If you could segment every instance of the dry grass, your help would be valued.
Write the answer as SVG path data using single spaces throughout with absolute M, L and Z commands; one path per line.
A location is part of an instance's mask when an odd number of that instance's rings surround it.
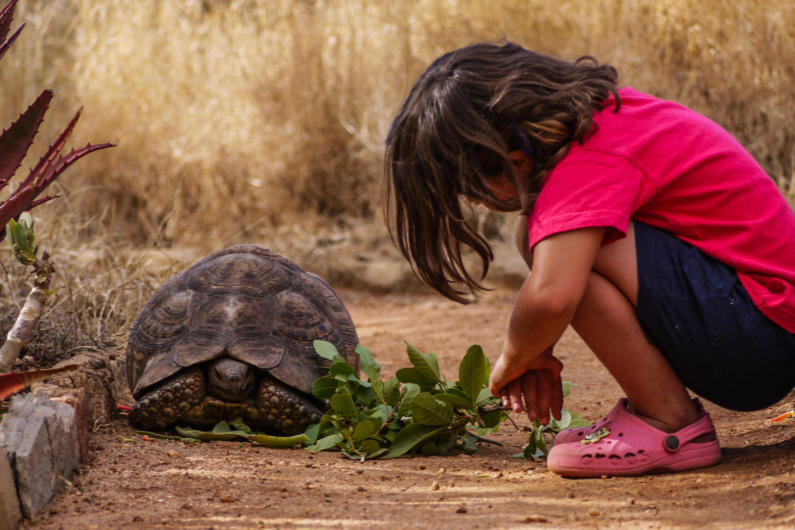
M 394 2 L 295 0 L 21 0 L 16 17 L 28 27 L 0 65 L 4 96 L 0 104 L 0 120 L 7 125 L 45 86 L 56 90 L 56 101 L 37 144 L 44 144 L 80 105 L 86 107 L 74 143 L 113 141 L 118 147 L 92 155 L 67 172 L 56 185 L 63 198 L 36 211 L 42 238 L 60 264 L 56 303 L 77 322 L 70 329 L 77 342 L 104 340 L 125 328 L 152 288 L 192 259 L 223 245 L 245 241 L 267 244 L 290 256 L 310 254 L 317 241 L 367 226 L 374 236 L 383 237 L 379 188 L 382 142 L 393 114 L 416 76 L 439 53 L 478 40 L 511 39 L 533 49 L 572 59 L 587 53 L 619 67 L 622 83 L 687 104 L 724 125 L 749 148 L 793 203 L 795 199 L 795 90 L 795 4 L 790 0 L 561 0 L 506 0 L 502 2 L 444 0 Z M 167 266 L 154 266 L 132 248 L 187 248 Z

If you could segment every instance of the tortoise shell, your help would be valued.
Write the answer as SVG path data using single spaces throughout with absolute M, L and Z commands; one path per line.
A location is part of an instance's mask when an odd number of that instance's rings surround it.
M 313 341 L 319 339 L 331 342 L 348 363 L 358 368 L 358 356 L 355 351 L 358 340 L 354 325 L 344 305 L 329 285 L 318 276 L 305 272 L 289 260 L 267 249 L 253 245 L 237 245 L 215 253 L 203 259 L 184 272 L 172 278 L 155 292 L 135 321 L 128 341 L 126 361 L 128 383 L 136 400 L 149 388 L 185 368 L 226 356 L 253 365 L 299 391 L 310 393 L 314 381 L 327 373 L 329 362 L 314 352 Z

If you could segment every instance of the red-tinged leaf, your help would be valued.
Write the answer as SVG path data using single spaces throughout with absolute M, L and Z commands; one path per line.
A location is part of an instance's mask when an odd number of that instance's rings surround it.
M 50 145 L 46 153 L 41 158 L 35 167 L 31 169 L 29 174 L 20 186 L 31 183 L 38 187 L 38 183 L 42 181 L 44 177 L 49 171 L 50 167 L 57 158 L 64 147 L 66 142 L 73 131 L 79 118 L 81 112 L 79 109 L 73 118 L 60 134 L 54 143 Z
M 34 200 L 30 205 L 28 208 L 28 210 L 32 209 L 36 207 L 49 201 L 59 197 L 61 195 L 56 195 L 52 196 L 46 196 L 42 198 Z
M 785 419 L 795 417 L 795 410 L 790 410 L 776 417 L 770 419 L 769 421 L 773 421 L 776 422 L 781 421 Z
M 128 405 L 122 404 L 118 404 L 117 407 L 118 410 L 128 412 L 130 411 L 132 407 Z
M 40 193 L 66 169 L 75 162 L 91 152 L 115 146 L 113 143 L 104 143 L 102 144 L 90 144 L 78 149 L 73 149 L 67 154 L 62 156 L 48 169 L 47 173 L 37 180 L 38 185 L 36 195 Z
M 0 12 L 0 41 L 4 41 L 10 29 L 12 23 L 17 0 L 10 0 Z
M 19 35 L 24 27 L 24 23 L 8 40 L 4 41 L 0 40 L 0 58 L 2 58 L 13 43 Z
M 20 372 L 11 372 L 0 375 L 0 400 L 5 400 L 10 396 L 21 391 L 35 383 L 59 373 L 62 373 L 74 370 L 79 366 L 76 365 L 62 366 L 64 367 Z
M 0 188 L 5 187 L 20 165 L 32 143 L 51 101 L 54 93 L 50 90 L 44 90 L 33 104 L 6 130 L 0 135 Z
M 16 217 L 25 210 L 27 205 L 31 204 L 35 196 L 35 189 L 32 184 L 22 182 L 8 199 L 0 204 L 0 226 L 4 228 L 9 220 Z

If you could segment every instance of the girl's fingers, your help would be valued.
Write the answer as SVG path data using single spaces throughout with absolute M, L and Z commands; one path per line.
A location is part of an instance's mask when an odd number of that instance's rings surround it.
M 538 372 L 538 398 L 537 405 L 540 421 L 542 424 L 546 425 L 549 421 L 549 410 L 552 402 L 553 384 L 553 376 L 551 372 L 547 370 L 542 370 Z
M 563 396 L 563 390 L 562 381 L 559 376 L 555 377 L 553 373 L 553 381 L 551 395 L 551 403 L 550 407 L 553 415 L 556 420 L 560 420 L 562 411 L 564 397 Z
M 530 420 L 533 421 L 537 419 L 538 415 L 537 400 L 538 400 L 537 377 L 537 371 L 529 371 L 524 374 L 521 379 L 522 391 L 524 399 L 526 411 Z
M 522 390 L 520 382 L 521 378 L 512 381 L 507 385 L 508 391 L 508 395 L 510 403 L 511 410 L 514 412 L 522 412 L 524 409 L 522 402 Z

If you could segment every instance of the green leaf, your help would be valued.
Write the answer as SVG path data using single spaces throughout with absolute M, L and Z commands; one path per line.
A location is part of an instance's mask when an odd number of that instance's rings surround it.
M 308 441 L 309 439 L 305 434 L 301 434 L 292 436 L 274 436 L 263 434 L 253 434 L 248 436 L 248 440 L 258 445 L 271 448 L 287 448 L 302 444 Z
M 453 418 L 453 408 L 449 403 L 435 399 L 430 393 L 420 393 L 411 400 L 410 409 L 413 417 L 415 421 L 423 425 L 438 426 L 449 424 Z
M 463 452 L 467 454 L 472 454 L 477 451 L 476 438 L 465 432 L 461 437 L 461 444 L 460 446 Z
M 360 386 L 355 393 L 355 399 L 357 403 L 366 408 L 372 407 L 376 399 L 372 388 Z
M 319 378 L 313 383 L 312 390 L 313 395 L 319 399 L 323 400 L 328 399 L 336 392 L 339 383 L 333 376 L 324 376 Z
M 220 433 L 203 431 L 187 428 L 182 428 L 178 426 L 174 428 L 178 434 L 183 437 L 196 439 L 204 441 L 233 440 L 241 438 L 241 436 L 233 432 L 224 432 Z M 243 438 L 247 438 L 245 434 Z
M 426 358 L 428 361 L 435 374 L 441 379 L 441 374 L 438 361 L 436 354 L 432 352 L 428 352 L 428 354 L 426 354 Z
M 433 384 L 441 382 L 441 378 L 436 357 L 432 354 L 428 355 L 421 352 L 407 342 L 407 354 L 411 363 L 422 375 L 424 377 L 433 382 Z
M 230 421 L 230 426 L 239 431 L 245 432 L 249 434 L 254 434 L 254 431 L 243 422 L 242 418 L 238 417 Z
M 550 411 L 549 421 L 547 427 L 550 431 L 555 432 L 559 432 L 568 428 L 571 422 L 572 418 L 570 411 L 562 408 L 561 415 L 561 419 L 556 421 Z
M 369 417 L 372 420 L 378 423 L 378 425 L 383 425 L 387 420 L 393 409 L 383 404 L 378 404 L 373 410 Z
M 451 404 L 453 407 L 463 409 L 471 409 L 474 405 L 467 396 L 461 395 L 464 393 L 453 393 L 455 389 L 451 389 L 446 392 L 433 395 L 437 399 Z
M 416 423 L 411 423 L 397 433 L 391 445 L 389 453 L 387 453 L 386 458 L 395 458 L 403 455 L 410 451 L 422 442 L 438 433 L 444 429 L 444 427 L 438 427 L 423 425 Z
M 580 428 L 590 426 L 591 422 L 574 412 L 570 412 L 571 416 L 571 421 L 567 428 Z
M 403 384 L 403 391 L 399 403 L 398 418 L 402 418 L 411 414 L 410 407 L 410 403 L 415 396 L 420 393 L 420 387 L 417 385 L 412 383 Z
M 356 346 L 356 352 L 359 356 L 361 364 L 362 371 L 367 375 L 368 379 L 371 383 L 379 379 L 381 367 L 374 359 L 370 350 L 360 345 Z
M 321 423 L 316 423 L 307 427 L 304 434 L 307 436 L 307 442 L 310 444 L 314 444 L 318 439 L 321 427 Z
M 337 356 L 341 358 L 335 346 L 331 343 L 327 341 L 319 340 L 314 340 L 313 343 L 314 348 L 317 354 L 326 359 L 333 361 L 337 360 Z
M 488 384 L 488 379 L 490 370 L 488 361 L 480 345 L 471 345 L 459 366 L 459 383 L 466 394 L 472 401 L 477 401 L 478 396 L 482 388 Z
M 333 394 L 330 399 L 331 409 L 347 418 L 353 417 L 356 414 L 357 410 L 351 395 L 346 392 Z
M 489 387 L 483 387 L 477 397 L 476 402 L 478 406 L 486 406 L 500 401 L 490 393 Z
M 480 416 L 483 421 L 486 428 L 490 428 L 497 427 L 501 423 L 507 418 L 507 413 L 503 410 L 494 410 L 481 414 Z
M 362 441 L 376 433 L 380 425 L 372 421 L 368 420 L 365 420 L 358 423 L 354 429 L 351 437 L 354 442 Z
M 223 420 L 217 423 L 211 431 L 212 434 L 232 434 L 238 437 L 246 438 L 250 433 L 251 435 L 253 431 L 244 424 L 242 423 L 242 419 L 236 418 L 232 422 Z M 242 429 L 238 427 L 242 425 Z
M 393 407 L 397 404 L 400 399 L 401 390 L 400 387 L 400 381 L 395 377 L 394 377 L 384 383 L 383 392 L 384 398 L 384 402 L 389 406 Z
M 318 440 L 315 444 L 307 447 L 306 449 L 316 452 L 327 450 L 332 448 L 345 439 L 340 433 L 334 433 Z
M 429 376 L 428 373 L 422 371 L 415 367 L 408 367 L 406 368 L 402 368 L 396 371 L 396 375 L 399 381 L 405 383 L 413 383 L 425 387 L 432 387 L 440 381 L 433 376 Z
M 372 455 L 378 452 L 381 448 L 380 443 L 376 440 L 371 439 L 363 440 L 360 446 L 360 450 L 368 455 Z
M 545 457 L 548 453 L 548 450 L 543 436 L 543 432 L 544 432 L 542 428 L 537 428 L 532 432 L 532 437 L 534 440 L 536 449 L 544 454 Z
M 356 374 L 355 368 L 351 366 L 346 362 L 342 361 L 338 361 L 333 363 L 329 369 L 329 374 L 332 376 L 344 376 L 339 380 L 349 380 L 348 376 Z M 358 381 L 358 376 L 354 378 Z

